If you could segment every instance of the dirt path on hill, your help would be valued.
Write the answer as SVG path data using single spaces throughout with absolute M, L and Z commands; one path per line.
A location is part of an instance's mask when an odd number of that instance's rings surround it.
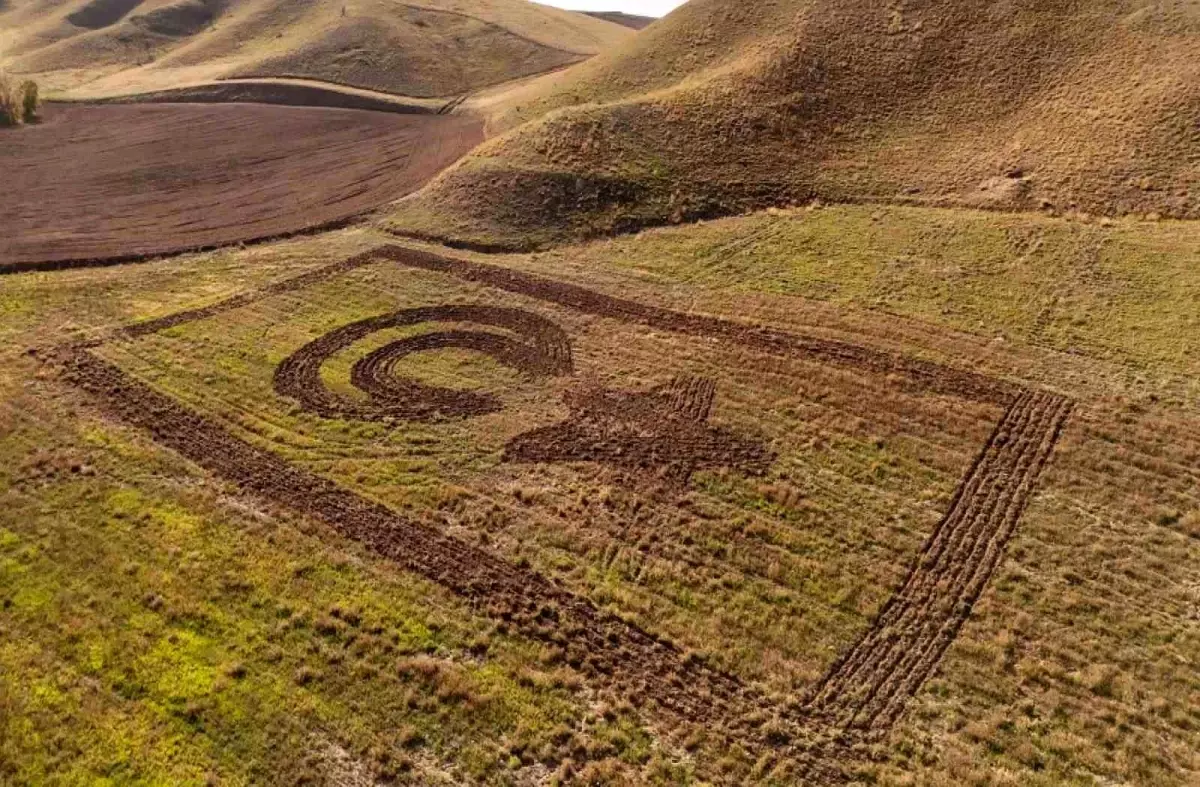
M 443 100 L 416 99 L 337 84 L 308 80 L 277 78 L 234 79 L 126 95 L 77 99 L 78 103 L 102 105 L 124 104 L 249 103 L 299 107 L 318 107 L 362 110 L 401 114 L 437 114 L 447 103 Z M 71 104 L 75 101 L 65 101 L 60 103 Z

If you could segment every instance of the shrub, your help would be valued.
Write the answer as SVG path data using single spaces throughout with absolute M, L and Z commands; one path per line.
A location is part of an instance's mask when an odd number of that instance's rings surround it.
M 40 103 L 40 92 L 37 84 L 30 79 L 20 83 L 7 74 L 0 72 L 0 126 L 17 126 L 24 122 L 32 122 L 36 120 Z
M 25 123 L 30 123 L 36 120 L 40 102 L 39 89 L 37 83 L 31 80 L 27 80 L 21 85 L 22 99 L 23 119 Z
M 22 103 L 22 98 L 16 82 L 0 71 L 0 126 L 16 126 L 23 120 Z

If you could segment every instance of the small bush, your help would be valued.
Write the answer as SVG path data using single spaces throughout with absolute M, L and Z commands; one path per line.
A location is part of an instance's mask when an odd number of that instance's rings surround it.
M 21 123 L 23 118 L 22 95 L 16 82 L 6 74 L 0 71 L 0 126 L 15 126 Z
M 32 122 L 36 120 L 41 103 L 38 85 L 30 79 L 20 83 L 7 74 L 0 72 L 0 126 L 17 126 L 24 122 Z
M 27 123 L 33 123 L 37 118 L 37 114 L 40 107 L 40 100 L 39 89 L 37 83 L 31 80 L 27 80 L 21 85 L 22 98 L 23 120 Z

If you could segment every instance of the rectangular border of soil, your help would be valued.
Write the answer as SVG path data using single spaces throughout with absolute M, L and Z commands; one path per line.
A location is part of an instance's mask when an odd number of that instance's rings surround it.
M 907 702 L 935 671 L 994 572 L 1073 408 L 1071 399 L 980 374 L 860 345 L 657 307 L 503 267 L 442 256 L 397 245 L 385 245 L 335 264 L 210 305 L 127 326 L 102 339 L 63 346 L 52 353 L 66 380 L 95 397 L 110 415 L 149 432 L 154 439 L 249 493 L 318 520 L 403 569 L 436 582 L 465 598 L 476 609 L 505 621 L 523 635 L 542 642 L 567 642 L 567 661 L 603 692 L 628 699 L 652 713 L 699 725 L 752 752 L 793 760 L 808 783 L 840 783 L 865 742 L 880 739 L 900 718 Z M 604 611 L 539 574 L 410 519 L 230 434 L 221 425 L 136 379 L 90 350 L 110 341 L 136 338 L 245 306 L 274 295 L 299 290 L 350 270 L 387 261 L 410 268 L 441 273 L 597 316 L 892 377 L 908 388 L 1001 406 L 1005 412 L 955 492 L 949 508 L 912 563 L 904 581 L 859 640 L 838 659 L 806 696 L 778 701 L 732 674 L 715 669 L 635 624 Z M 763 712 L 775 721 L 764 726 Z

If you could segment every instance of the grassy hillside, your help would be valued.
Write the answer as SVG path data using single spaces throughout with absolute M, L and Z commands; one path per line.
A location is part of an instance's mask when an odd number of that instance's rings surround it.
M 381 260 L 288 290 L 276 287 L 195 320 L 109 342 L 95 352 L 131 375 L 272 455 L 540 575 L 764 690 L 747 723 L 769 728 L 777 708 L 797 701 L 877 613 L 927 536 L 997 414 L 994 407 L 909 389 L 900 380 L 655 330 Z M 0 282 L 0 460 L 6 508 L 0 516 L 0 778 L 18 783 L 95 780 L 251 784 L 444 784 L 797 784 L 790 747 L 762 754 L 721 717 L 683 723 L 630 684 L 614 691 L 545 608 L 532 629 L 492 604 L 470 604 L 305 515 L 222 480 L 114 416 L 60 377 L 41 350 L 73 338 L 101 342 L 120 326 L 205 306 L 313 271 L 389 240 L 357 230 L 140 266 L 4 277 Z M 936 672 L 892 731 L 873 746 L 843 753 L 846 773 L 873 784 L 1149 784 L 1185 787 L 1200 770 L 1197 601 L 1200 593 L 1200 459 L 1197 230 L 1195 222 L 1107 222 L 923 208 L 842 207 L 757 214 L 532 255 L 456 256 L 652 305 L 875 347 L 1071 396 L 1077 407 L 996 571 Z M 271 388 L 279 359 L 327 331 L 376 314 L 447 301 L 536 311 L 567 330 L 579 380 L 640 391 L 683 371 L 716 379 L 715 425 L 771 446 L 774 465 L 765 476 L 701 469 L 680 488 L 593 462 L 512 464 L 501 456 L 508 435 L 564 418 L 572 381 L 526 378 L 480 354 L 450 350 L 405 357 L 391 371 L 426 384 L 499 392 L 505 409 L 473 419 L 397 424 L 315 416 Z M 369 336 L 330 359 L 320 374 L 335 395 L 354 396 L 354 362 L 419 329 L 407 325 Z
M 931 0 L 885 5 L 868 1 L 786 0 L 749 4 L 694 0 L 622 47 L 562 74 L 540 80 L 492 105 L 494 131 L 513 129 L 480 149 L 399 211 L 396 226 L 463 240 L 514 245 L 739 212 L 751 208 L 813 200 L 875 201 L 1102 214 L 1200 215 L 1200 176 L 1195 157 L 1200 130 L 1200 12 L 1194 2 L 1137 0 L 988 2 Z
M 147 317 L 305 272 L 377 241 L 353 232 L 245 253 L 220 253 L 158 267 L 130 267 L 57 276 L 12 277 L 0 282 L 0 334 L 6 341 L 0 363 L 0 496 L 6 504 L 0 518 L 0 784 L 109 783 L 296 785 L 507 783 L 552 772 L 574 751 L 610 751 L 614 771 L 671 770 L 628 708 L 597 712 L 577 700 L 578 678 L 564 665 L 540 661 L 538 647 L 505 633 L 450 594 L 306 527 L 277 529 L 282 513 L 230 495 L 142 436 L 101 415 L 63 388 L 26 389 L 39 374 L 35 358 L 16 348 L 58 341 L 64 334 Z M 581 731 L 596 721 L 597 737 Z
M 623 26 L 519 0 L 396 2 L 392 0 L 348 0 L 341 2 L 290 0 L 17 0 L 0 8 L 0 63 L 17 72 L 42 73 L 53 87 L 84 88 L 83 94 L 140 92 L 229 77 L 267 76 L 311 78 L 417 97 L 449 96 L 575 63 L 616 45 L 633 33 Z

